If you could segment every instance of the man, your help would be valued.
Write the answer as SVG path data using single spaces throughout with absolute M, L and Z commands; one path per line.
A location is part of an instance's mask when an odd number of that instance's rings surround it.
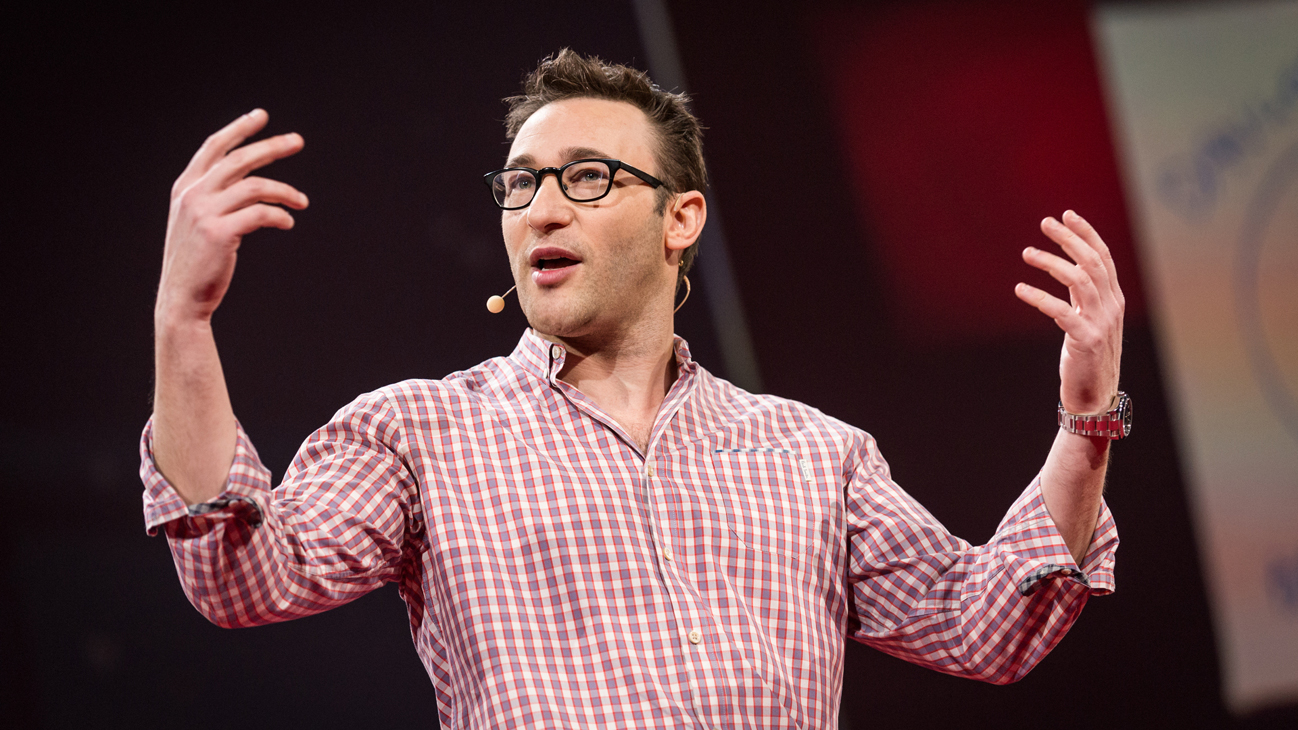
M 190 601 L 220 626 L 246 626 L 309 615 L 396 580 L 408 606 L 415 646 L 436 687 L 444 726 L 831 727 L 836 725 L 845 635 L 938 670 L 1002 683 L 1021 678 L 1062 637 L 1090 594 L 1111 591 L 1116 531 L 1101 498 L 1109 441 L 1066 418 L 1043 468 L 985 547 L 958 540 L 893 482 L 871 436 L 800 403 L 743 392 L 700 368 L 671 327 L 676 290 L 706 219 L 700 128 L 680 97 L 660 91 L 640 72 L 566 52 L 542 62 L 509 105 L 509 161 L 486 179 L 502 215 L 502 231 L 522 307 L 531 326 L 513 353 L 436 381 L 406 381 L 360 397 L 307 440 L 277 490 L 233 416 L 209 322 L 230 282 L 241 237 L 262 226 L 289 228 L 307 198 L 290 186 L 249 173 L 303 148 L 293 133 L 238 147 L 267 123 L 266 112 L 254 111 L 209 138 L 175 184 L 157 306 L 156 410 L 142 441 L 146 523 L 165 529 Z M 1020 283 L 1016 293 L 1064 329 L 1060 410 L 1082 415 L 1107 413 L 1116 399 L 1123 304 L 1110 257 L 1098 235 L 1078 216 L 1044 221 L 1042 230 L 1074 260 L 1029 248 L 1023 258 L 1069 287 L 1072 305 Z

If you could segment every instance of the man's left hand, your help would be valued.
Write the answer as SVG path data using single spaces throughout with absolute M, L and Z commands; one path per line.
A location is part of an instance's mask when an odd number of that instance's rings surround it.
M 1066 302 L 1046 292 L 1023 283 L 1017 284 L 1015 292 L 1018 297 L 1053 319 L 1065 334 L 1060 365 L 1060 399 L 1065 411 L 1077 414 L 1099 414 L 1110 409 L 1118 388 L 1125 300 L 1118 283 L 1113 260 L 1109 250 L 1093 227 L 1072 210 L 1064 212 L 1062 223 L 1050 216 L 1041 222 L 1042 232 L 1061 247 L 1071 260 L 1031 247 L 1024 250 L 1023 257 L 1028 264 L 1046 272 L 1069 289 L 1070 302 Z

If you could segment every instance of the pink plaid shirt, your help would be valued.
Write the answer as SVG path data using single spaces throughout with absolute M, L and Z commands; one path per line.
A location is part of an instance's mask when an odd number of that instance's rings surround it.
M 1016 681 L 1050 651 L 1092 594 L 1112 591 L 1116 529 L 1106 506 L 1080 570 L 1048 515 L 1035 480 L 1014 504 L 991 542 L 978 548 L 953 536 L 894 482 L 871 436 L 798 402 L 745 392 L 699 368 L 677 337 L 678 377 L 662 405 L 645 453 L 583 393 L 558 379 L 566 351 L 527 331 L 513 353 L 439 380 L 410 380 L 359 397 L 307 440 L 276 490 L 242 430 L 224 494 L 188 509 L 153 465 L 150 425 L 142 442 L 145 517 L 149 531 L 164 527 L 188 598 L 208 619 L 222 626 L 247 626 L 302 617 L 352 600 L 388 581 L 397 581 L 408 609 L 415 646 L 434 684 L 443 727 L 837 727 L 845 636 L 940 671 L 996 682 Z

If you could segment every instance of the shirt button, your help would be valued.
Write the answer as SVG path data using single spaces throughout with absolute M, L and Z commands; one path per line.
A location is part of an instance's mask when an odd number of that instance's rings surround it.
M 688 633 L 687 637 L 690 642 L 697 645 L 701 642 L 702 638 L 701 633 L 697 630 L 693 630 Z
M 673 560 L 673 551 L 669 548 L 665 548 L 663 552 L 664 558 L 669 561 Z
M 646 476 L 652 478 L 654 475 L 654 469 L 652 464 L 647 464 L 645 470 Z
M 563 350 L 561 346 L 554 344 L 551 348 L 551 355 L 553 359 L 559 359 L 563 354 Z

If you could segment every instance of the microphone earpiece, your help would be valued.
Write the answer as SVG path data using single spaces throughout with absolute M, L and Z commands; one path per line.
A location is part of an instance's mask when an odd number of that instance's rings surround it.
M 510 288 L 504 295 L 492 295 L 487 301 L 486 306 L 489 311 L 494 314 L 502 312 L 504 308 L 504 297 L 516 289 L 516 285 Z

